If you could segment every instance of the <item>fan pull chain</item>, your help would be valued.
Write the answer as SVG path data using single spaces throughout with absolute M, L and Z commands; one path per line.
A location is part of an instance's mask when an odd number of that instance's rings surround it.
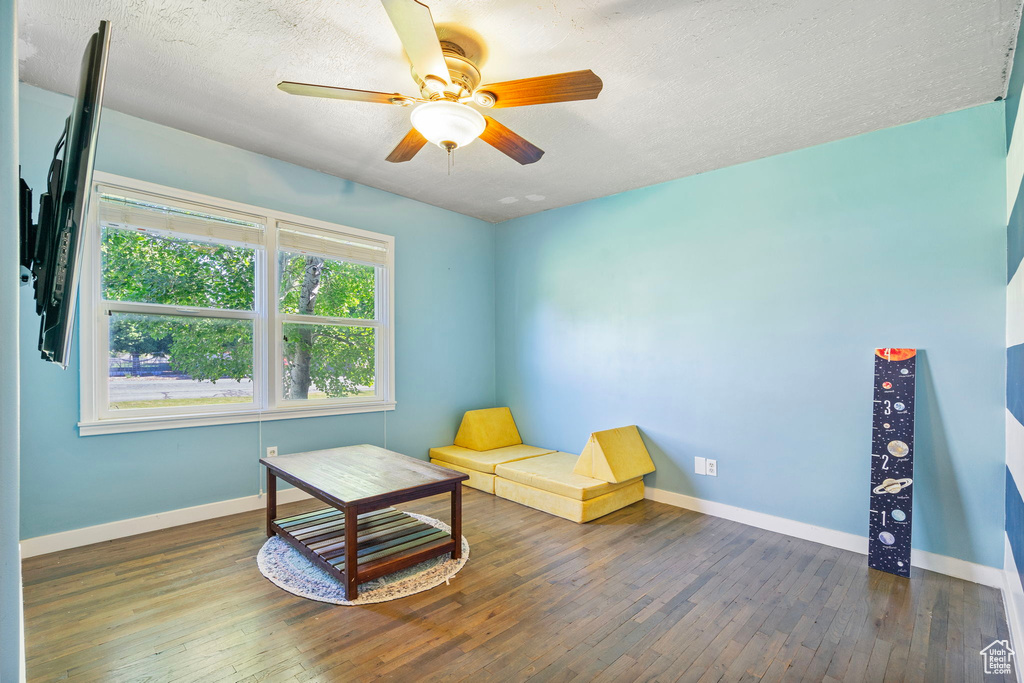
M 446 140 L 438 143 L 439 146 L 447 152 L 447 174 L 450 176 L 454 164 L 453 153 L 457 146 L 455 142 Z

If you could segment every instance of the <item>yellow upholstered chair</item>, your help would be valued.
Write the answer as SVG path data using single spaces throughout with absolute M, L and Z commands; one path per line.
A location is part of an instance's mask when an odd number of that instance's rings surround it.
M 510 410 L 507 406 L 488 409 L 472 410 L 465 413 L 454 441 L 454 445 L 477 451 L 485 451 L 522 444 L 522 440 Z
M 554 449 L 544 449 L 523 444 L 510 410 L 506 407 L 467 411 L 464 415 L 453 445 L 429 449 L 430 462 L 467 474 L 470 478 L 464 482 L 468 486 L 494 494 L 495 469 L 498 465 L 552 453 Z
M 495 469 L 494 492 L 499 496 L 580 523 L 592 520 L 643 499 L 644 495 L 643 475 L 654 471 L 655 467 L 636 427 L 630 426 L 593 433 L 580 456 L 568 453 L 554 453 L 516 462 L 498 464 Z
M 635 425 L 592 433 L 581 455 L 572 470 L 577 474 L 594 478 L 613 483 L 620 483 L 655 471 L 655 467 Z

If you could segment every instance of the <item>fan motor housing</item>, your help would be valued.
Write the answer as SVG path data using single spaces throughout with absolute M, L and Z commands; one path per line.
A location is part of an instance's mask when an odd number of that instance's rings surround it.
M 463 49 L 457 45 L 448 41 L 441 41 L 442 53 L 449 71 L 449 77 L 452 84 L 453 91 L 446 90 L 443 94 L 438 94 L 428 87 L 420 76 L 412 69 L 412 75 L 419 86 L 422 96 L 428 99 L 448 99 L 455 100 L 472 95 L 480 83 L 481 74 L 478 68 L 471 60 L 466 57 Z

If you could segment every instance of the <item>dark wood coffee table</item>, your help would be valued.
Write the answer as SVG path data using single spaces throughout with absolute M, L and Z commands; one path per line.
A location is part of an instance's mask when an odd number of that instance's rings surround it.
M 360 445 L 264 458 L 259 461 L 267 467 L 267 536 L 278 534 L 310 559 L 342 582 L 346 599 L 356 599 L 358 584 L 402 569 L 449 552 L 454 560 L 461 556 L 461 482 L 468 479 L 467 475 L 371 445 Z M 446 533 L 389 506 L 442 493 L 451 493 L 451 534 Z M 331 507 L 277 520 L 276 478 L 281 478 Z M 353 519 L 358 520 L 356 524 L 345 523 Z

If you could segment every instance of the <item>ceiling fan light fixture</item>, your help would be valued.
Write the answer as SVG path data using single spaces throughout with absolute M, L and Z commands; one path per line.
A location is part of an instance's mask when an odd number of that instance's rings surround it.
M 467 145 L 483 133 L 487 125 L 483 115 L 465 104 L 444 100 L 421 104 L 411 112 L 411 125 L 429 141 L 444 149 L 449 150 Z

